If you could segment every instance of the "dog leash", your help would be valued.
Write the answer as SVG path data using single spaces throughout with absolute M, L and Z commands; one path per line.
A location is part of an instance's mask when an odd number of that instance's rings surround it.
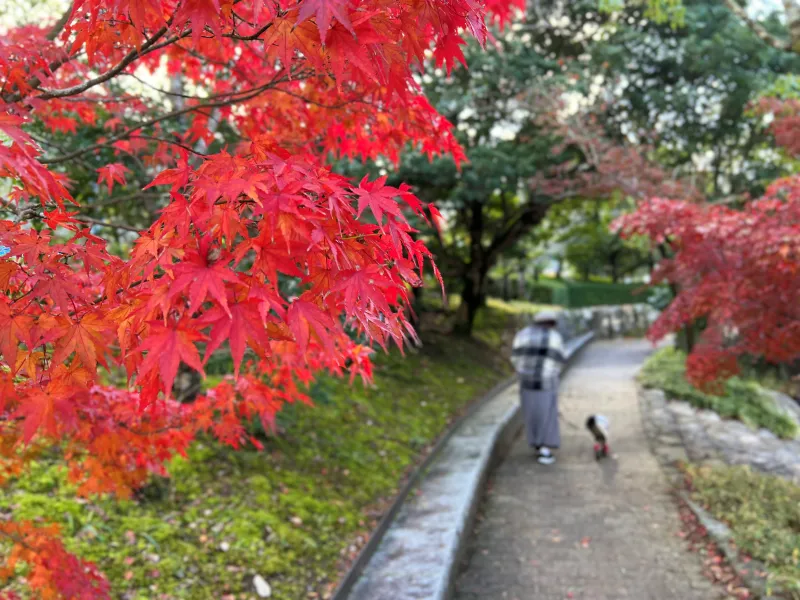
M 582 429 L 576 425 L 565 417 L 562 411 L 559 408 L 558 414 L 561 419 L 567 424 L 573 428 L 577 430 L 578 430 Z

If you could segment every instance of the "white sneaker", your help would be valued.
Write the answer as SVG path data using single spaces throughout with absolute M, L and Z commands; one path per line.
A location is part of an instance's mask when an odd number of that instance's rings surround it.
M 540 449 L 538 458 L 537 459 L 540 464 L 551 465 L 556 461 L 555 457 L 548 448 L 542 448 Z

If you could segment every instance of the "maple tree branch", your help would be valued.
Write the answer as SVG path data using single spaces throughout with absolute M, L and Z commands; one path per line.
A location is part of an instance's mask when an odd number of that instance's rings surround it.
M 67 8 L 59 19 L 53 27 L 48 33 L 45 38 L 52 42 L 56 39 L 68 22 L 73 10 L 73 4 L 74 3 L 70 2 Z
M 146 139 L 170 144 L 181 148 L 189 152 L 198 156 L 204 157 L 208 156 L 208 154 L 186 145 L 180 142 L 161 137 L 142 134 L 137 134 L 130 137 L 133 139 Z
M 137 59 L 142 57 L 151 52 L 173 43 L 191 34 L 189 32 L 170 38 L 160 44 L 155 44 L 168 30 L 173 17 L 169 18 L 167 25 L 159 30 L 139 48 L 132 50 L 114 67 L 102 74 L 81 84 L 60 90 L 46 90 L 36 98 L 42 100 L 72 96 L 83 92 L 118 75 L 125 68 Z M 78 54 L 70 56 L 68 55 L 51 63 L 48 68 L 51 74 L 68 62 L 74 59 Z M 11 103 L 21 101 L 25 96 L 21 91 L 1 97 L 5 102 Z M 37 76 L 26 82 L 31 89 L 37 89 L 42 82 Z
M 240 41 L 255 41 L 260 39 L 261 35 L 262 35 L 274 24 L 271 22 L 263 26 L 258 31 L 253 34 L 249 36 L 240 36 L 234 33 L 227 34 L 223 34 L 223 37 L 228 37 L 235 40 Z
M 774 36 L 760 23 L 748 15 L 745 9 L 740 6 L 735 0 L 723 0 L 723 2 L 729 10 L 741 20 L 756 36 L 769 45 L 777 49 L 785 51 L 791 50 L 791 44 Z
M 26 221 L 32 218 L 44 219 L 44 215 L 38 210 L 39 206 L 35 204 L 24 206 L 15 206 L 11 201 L 0 198 L 0 210 L 6 210 L 15 214 L 18 221 Z M 81 215 L 73 217 L 77 221 L 92 225 L 125 230 L 133 232 L 140 233 L 142 229 L 124 224 L 117 224 L 91 218 L 86 216 Z
M 156 198 L 162 195 L 160 192 L 154 191 L 137 191 L 137 192 L 121 195 L 123 196 L 114 197 L 98 202 L 93 202 L 81 205 L 82 208 L 88 209 L 106 207 L 141 198 Z
M 146 127 L 193 112 L 198 112 L 204 109 L 224 107 L 251 99 L 280 83 L 288 80 L 286 76 L 251 89 L 240 92 L 233 92 L 228 96 L 237 96 L 224 100 L 203 103 L 175 110 L 143 122 L 119 134 L 110 137 L 105 142 L 92 145 L 74 151 L 65 155 L 51 159 L 46 159 L 39 161 L 43 164 L 57 164 L 66 162 L 87 153 L 101 148 L 108 147 L 114 143 L 129 137 L 135 132 Z
M 131 51 L 116 65 L 107 71 L 96 77 L 88 80 L 83 83 L 68 88 L 52 90 L 45 90 L 43 94 L 36 97 L 41 100 L 71 96 L 82 93 L 95 86 L 105 82 L 122 72 L 126 67 L 139 58 L 163 46 L 155 46 L 156 42 L 168 31 L 168 27 L 164 26 L 156 32 L 156 34 L 143 44 L 141 48 Z M 166 41 L 172 43 L 182 36 L 178 36 Z
M 204 97 L 177 92 L 160 88 L 144 80 L 133 73 L 123 73 L 120 75 L 130 77 L 146 87 L 161 94 L 185 99 L 198 100 L 206 100 L 213 97 L 223 95 L 223 94 L 212 95 Z

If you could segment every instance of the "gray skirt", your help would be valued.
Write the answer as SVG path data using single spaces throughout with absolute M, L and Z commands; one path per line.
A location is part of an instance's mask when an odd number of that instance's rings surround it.
M 539 390 L 521 389 L 521 400 L 523 416 L 528 444 L 532 447 L 538 448 L 543 446 L 552 449 L 560 448 L 560 432 L 558 416 L 558 409 L 557 388 L 546 390 Z

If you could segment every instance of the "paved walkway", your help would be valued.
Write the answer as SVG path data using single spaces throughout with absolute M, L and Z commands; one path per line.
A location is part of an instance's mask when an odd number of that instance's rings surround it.
M 642 426 L 633 376 L 649 352 L 651 346 L 643 341 L 613 341 L 592 343 L 565 378 L 561 390 L 562 446 L 555 466 L 538 465 L 522 437 L 494 475 L 480 524 L 472 541 L 469 562 L 457 584 L 456 600 L 624 600 L 687 600 L 719 598 L 711 583 L 701 574 L 701 559 L 687 552 L 678 532 L 677 508 L 668 493 L 667 484 L 655 458 L 650 454 Z M 598 463 L 593 458 L 591 437 L 583 427 L 586 416 L 595 410 L 610 417 L 613 459 Z M 564 419 L 581 428 L 575 430 Z

